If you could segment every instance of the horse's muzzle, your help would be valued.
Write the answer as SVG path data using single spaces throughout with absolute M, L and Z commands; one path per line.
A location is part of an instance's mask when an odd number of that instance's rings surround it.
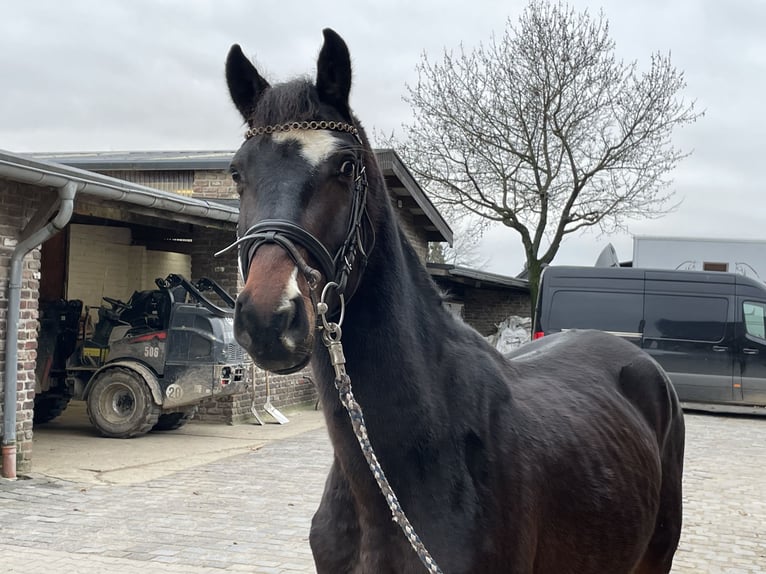
M 248 352 L 259 367 L 277 373 L 283 374 L 300 370 L 309 362 L 313 350 L 314 338 L 315 312 L 310 302 L 306 280 L 299 274 L 291 259 L 276 245 L 264 245 L 254 257 L 246 285 L 237 298 L 235 309 L 234 328 L 236 339 Z

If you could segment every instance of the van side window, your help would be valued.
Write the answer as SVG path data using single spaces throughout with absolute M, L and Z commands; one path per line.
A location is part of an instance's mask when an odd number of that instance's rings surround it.
M 720 342 L 724 337 L 728 311 L 728 300 L 724 298 L 665 295 L 655 295 L 647 294 L 645 301 L 645 309 L 646 325 L 643 337 L 653 339 L 666 339 L 707 342 Z
M 576 291 L 558 291 L 553 294 L 551 302 L 550 319 L 550 330 L 581 329 L 594 329 L 618 333 L 639 333 L 643 307 L 642 295 L 640 293 Z
M 766 304 L 749 301 L 743 302 L 743 314 L 746 332 L 750 335 L 766 340 Z

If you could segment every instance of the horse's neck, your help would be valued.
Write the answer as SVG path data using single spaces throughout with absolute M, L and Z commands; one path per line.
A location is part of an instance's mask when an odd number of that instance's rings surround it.
M 444 309 L 440 303 L 440 297 L 430 280 L 424 266 L 406 240 L 404 234 L 395 221 L 391 221 L 386 227 L 363 276 L 357 293 L 347 311 L 347 325 L 371 344 L 385 346 L 406 339 L 410 345 L 417 344 L 421 340 L 414 334 L 428 329 L 430 324 L 439 320 L 438 314 Z M 412 348 L 413 353 L 418 349 Z
M 443 325 L 452 319 L 443 315 L 446 311 L 440 302 L 440 295 L 430 280 L 424 266 L 404 239 L 392 210 L 386 210 L 388 217 L 379 230 L 378 239 L 358 288 L 346 310 L 342 341 L 355 396 L 370 413 L 370 423 L 374 426 L 377 413 L 386 416 L 392 414 L 407 416 L 402 411 L 402 404 L 413 411 L 426 412 L 419 403 L 430 400 L 428 396 L 439 390 L 434 383 L 436 376 L 432 361 L 445 334 Z M 338 405 L 333 383 L 333 372 L 324 349 L 317 349 L 323 356 L 315 365 L 316 374 L 324 386 L 323 400 Z M 396 407 L 397 413 L 388 413 Z

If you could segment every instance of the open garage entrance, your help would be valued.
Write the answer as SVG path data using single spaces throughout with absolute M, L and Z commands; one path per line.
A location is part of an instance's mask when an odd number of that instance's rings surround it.
M 77 206 L 68 226 L 41 246 L 39 315 L 40 319 L 35 378 L 34 425 L 48 424 L 62 414 L 71 401 L 87 401 L 89 421 L 106 437 L 132 438 L 153 430 L 177 430 L 193 417 L 203 402 L 245 391 L 252 376 L 244 351 L 234 342 L 232 328 L 233 300 L 210 288 L 205 295 L 193 276 L 194 260 L 210 261 L 213 253 L 194 253 L 195 224 L 131 211 L 130 206 L 115 208 L 85 203 Z M 222 228 L 217 234 L 231 241 L 230 233 Z
M 237 269 L 235 253 L 214 260 L 212 254 L 231 242 L 236 236 L 237 207 L 183 196 L 89 172 L 0 152 L 0 241 L 0 279 L 7 280 L 0 302 L 2 319 L 3 367 L 2 409 L 3 417 L 3 475 L 8 478 L 31 469 L 34 407 L 40 381 L 38 376 L 57 349 L 57 333 L 50 345 L 40 338 L 43 309 L 57 302 L 77 300 L 82 306 L 71 322 L 73 339 L 85 338 L 97 323 L 104 296 L 124 302 L 134 293 L 154 289 L 156 277 L 210 277 L 227 291 L 236 293 Z M 145 360 L 122 370 L 128 373 L 122 386 L 129 389 L 142 369 L 148 373 L 166 338 L 153 334 Z M 142 391 L 166 412 L 169 397 L 158 381 L 162 373 L 144 377 L 148 390 Z M 219 328 L 220 333 L 196 346 L 192 342 L 177 348 L 212 349 L 229 348 L 234 338 Z M 210 361 L 214 372 L 213 381 L 243 380 L 241 371 L 237 376 Z M 190 331 L 199 330 L 200 314 L 189 314 Z M 229 320 L 219 313 L 217 325 L 226 325 Z M 113 393 L 115 403 L 127 393 Z M 139 328 L 130 322 L 124 330 Z
M 40 302 L 61 299 L 79 299 L 90 308 L 98 308 L 104 295 L 127 301 L 134 290 L 155 289 L 155 277 L 165 277 L 169 273 L 177 273 L 191 278 L 191 233 L 176 231 L 171 239 L 163 238 L 167 231 L 158 232 L 157 228 L 79 216 L 75 216 L 68 227 L 41 246 Z

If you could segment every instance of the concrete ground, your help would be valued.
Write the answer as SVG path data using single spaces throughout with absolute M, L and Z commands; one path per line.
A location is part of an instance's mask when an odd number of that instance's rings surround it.
M 36 431 L 35 469 L 31 480 L 0 481 L 0 572 L 34 574 L 146 574 L 161 573 L 208 574 L 230 572 L 281 574 L 314 572 L 307 538 L 311 518 L 320 498 L 332 453 L 320 413 L 304 410 L 289 413 L 289 425 L 243 426 L 232 427 L 190 423 L 184 430 L 123 441 L 97 438 L 81 414 L 73 411 L 56 424 Z M 688 413 L 686 464 L 684 479 L 684 530 L 672 574 L 764 574 L 766 564 L 766 419 Z
M 73 401 L 60 417 L 49 423 L 35 426 L 33 448 L 33 474 L 71 481 L 95 484 L 129 484 L 144 482 L 236 454 L 257 450 L 273 441 L 292 437 L 325 426 L 322 414 L 309 406 L 293 408 L 288 411 L 290 422 L 280 426 L 267 414 L 261 413 L 264 426 L 253 424 L 230 425 L 192 422 L 175 431 L 155 432 L 133 439 L 109 439 L 101 437 L 88 421 L 84 401 Z

